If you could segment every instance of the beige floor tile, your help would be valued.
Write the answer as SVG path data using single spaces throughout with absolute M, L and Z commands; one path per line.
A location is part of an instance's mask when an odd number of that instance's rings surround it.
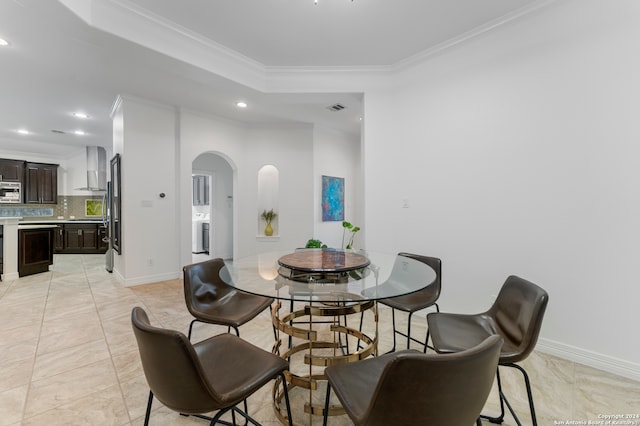
M 12 389 L 20 386 L 30 384 L 34 362 L 34 356 L 33 356 L 20 358 L 11 362 L 12 361 L 3 360 L 0 364 L 0 392 Z
M 95 392 L 85 397 L 81 397 L 47 412 L 27 418 L 22 422 L 22 426 L 41 425 L 45 424 L 53 426 L 80 425 L 122 425 L 129 424 L 130 420 L 127 412 L 123 397 L 119 386 L 115 385 L 97 392 Z
M 136 348 L 128 352 L 115 355 L 112 357 L 118 378 L 121 383 L 143 375 L 142 367 L 138 350 Z
M 18 424 L 21 420 L 28 387 L 26 384 L 22 386 L 0 392 L 0 426 Z
M 63 333 L 76 330 L 80 328 L 97 327 L 101 327 L 101 322 L 97 316 L 95 307 L 91 304 L 80 306 L 69 306 L 66 310 L 60 306 L 51 308 L 47 307 L 45 311 L 45 318 L 43 322 L 41 338 L 52 334 Z
M 582 415 L 587 420 L 598 420 L 598 414 L 640 414 L 640 386 L 637 382 L 618 376 L 602 372 L 593 368 L 581 365 L 576 365 L 575 407 L 574 416 Z M 640 419 L 635 419 L 636 424 L 640 424 Z
M 125 381 L 121 381 L 121 391 L 124 396 L 129 415 L 131 419 L 143 418 L 145 414 L 146 410 L 149 393 L 149 387 L 144 375 L 139 375 L 137 376 Z M 154 408 L 155 410 L 160 405 L 156 400 Z M 156 424 L 154 420 L 151 424 Z
M 75 369 L 81 367 L 93 364 L 96 362 L 109 359 L 109 352 L 104 338 L 97 336 L 98 340 L 83 342 L 75 346 L 70 347 L 55 351 L 48 352 L 37 356 L 33 372 L 32 380 L 36 381 Z
M 38 354 L 39 356 L 77 346 L 84 343 L 94 341 L 98 339 L 104 339 L 104 334 L 102 329 L 100 323 L 91 323 L 85 324 L 81 322 L 69 322 L 70 327 L 67 330 L 60 332 L 44 334 L 41 338 L 38 347 Z
M 78 399 L 84 398 L 94 393 L 99 392 L 117 384 L 117 378 L 111 360 L 103 360 L 90 365 L 81 367 L 39 380 L 32 382 L 27 399 L 25 411 L 25 417 L 31 417 L 70 403 Z

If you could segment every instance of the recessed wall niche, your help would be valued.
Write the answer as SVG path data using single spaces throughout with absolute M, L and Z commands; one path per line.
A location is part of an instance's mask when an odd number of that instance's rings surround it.
M 258 210 L 257 214 L 258 224 L 258 236 L 267 237 L 279 235 L 279 220 L 280 216 L 279 207 L 279 171 L 274 165 L 265 165 L 258 171 Z M 274 215 L 270 215 L 271 211 Z

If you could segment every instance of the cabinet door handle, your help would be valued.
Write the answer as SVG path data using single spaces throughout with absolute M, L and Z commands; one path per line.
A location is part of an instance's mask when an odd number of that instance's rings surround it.
M 78 229 L 77 234 L 78 232 L 78 236 L 82 236 L 82 230 L 80 229 Z

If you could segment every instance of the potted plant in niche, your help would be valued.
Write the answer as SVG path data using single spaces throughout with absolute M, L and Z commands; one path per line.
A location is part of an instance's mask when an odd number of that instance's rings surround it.
M 264 234 L 267 236 L 272 236 L 273 234 L 273 229 L 271 224 L 273 220 L 277 217 L 277 212 L 276 214 L 272 208 L 268 212 L 265 208 L 262 213 L 261 215 L 262 219 L 264 219 L 266 223 L 266 228 L 265 226 Z

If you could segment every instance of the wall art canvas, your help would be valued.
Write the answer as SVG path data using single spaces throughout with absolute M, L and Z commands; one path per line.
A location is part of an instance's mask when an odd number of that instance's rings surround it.
M 322 176 L 322 221 L 344 221 L 344 178 L 327 176 Z

